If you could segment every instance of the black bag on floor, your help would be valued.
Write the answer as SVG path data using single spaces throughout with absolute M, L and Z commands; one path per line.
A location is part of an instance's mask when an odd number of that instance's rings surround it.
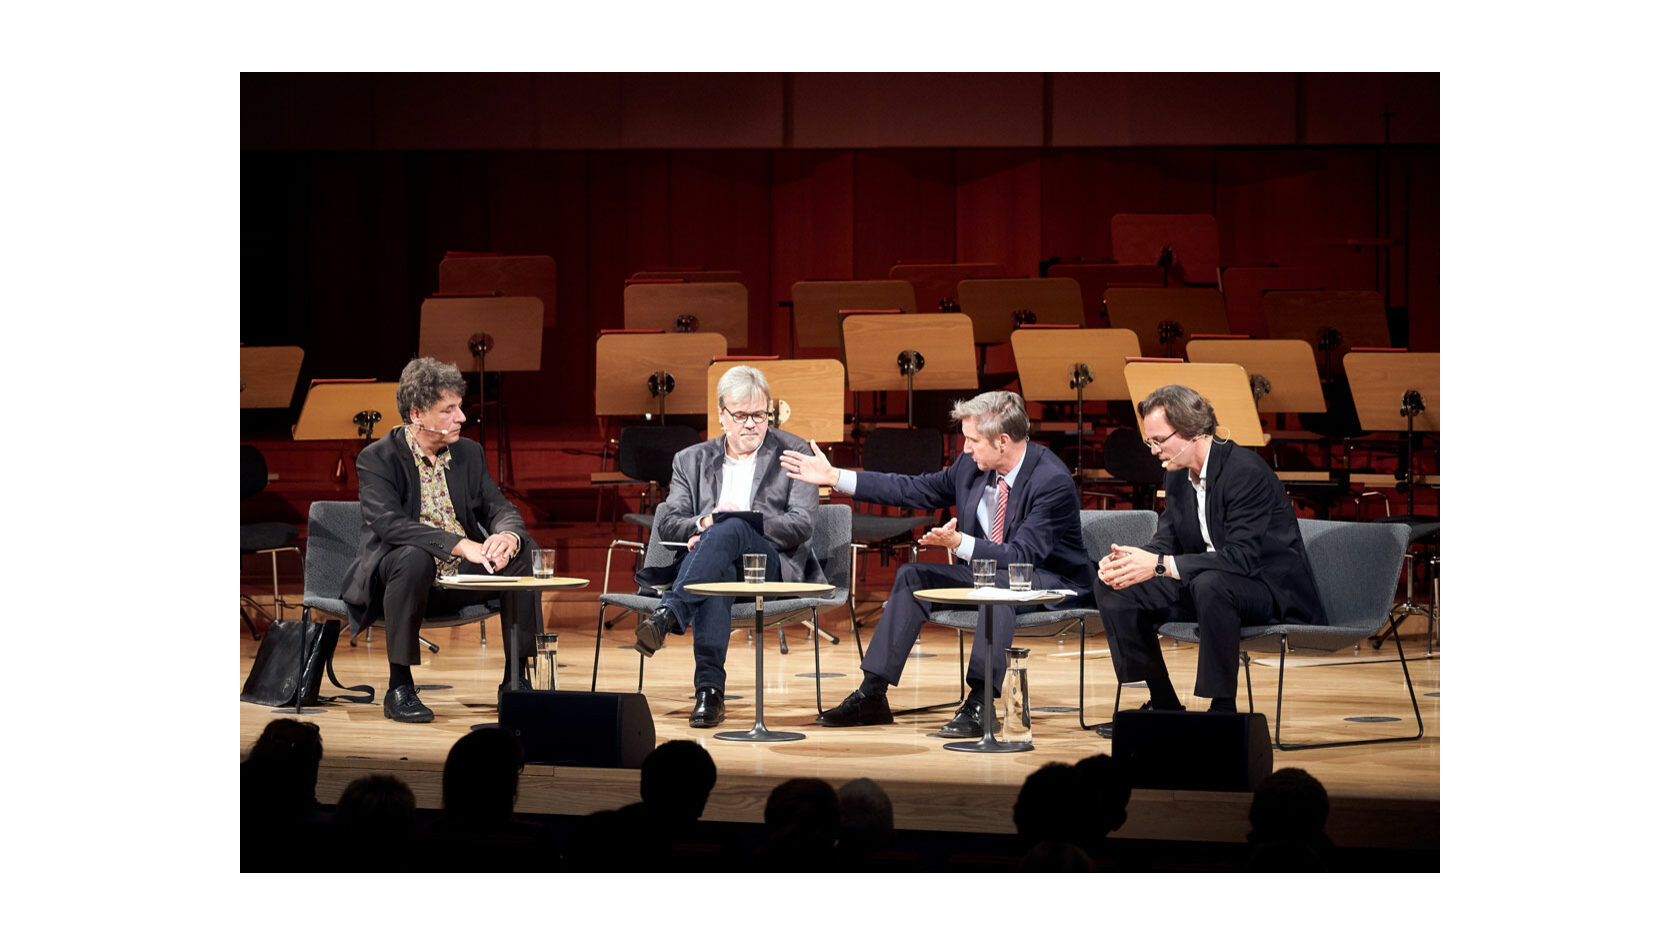
M 336 688 L 366 695 L 331 697 L 351 702 L 372 703 L 374 694 L 373 686 L 343 686 L 332 671 L 331 658 L 343 625 L 335 620 L 320 624 L 301 621 L 277 620 L 272 623 L 263 637 L 249 675 L 242 688 L 241 701 L 272 706 L 313 706 L 321 703 L 320 693 L 323 671 Z M 301 688 L 302 702 L 298 701 Z

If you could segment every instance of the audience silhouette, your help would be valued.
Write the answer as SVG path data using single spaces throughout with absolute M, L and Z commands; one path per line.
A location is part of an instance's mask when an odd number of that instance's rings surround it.
M 891 849 L 894 837 L 893 806 L 885 791 L 874 781 L 868 778 L 858 778 L 844 784 L 837 793 L 839 817 L 836 858 L 841 866 L 853 869 L 880 869 L 878 864 L 869 862 L 871 858 Z
M 1328 795 L 1322 784 L 1304 769 L 1290 767 L 1276 770 L 1256 785 L 1249 813 L 1251 828 L 1246 868 L 1251 871 L 1309 872 L 1334 870 L 1336 849 L 1324 831 L 1329 811 Z
M 418 821 L 414 794 L 402 780 L 392 775 L 376 774 L 360 778 L 350 783 L 341 794 L 333 814 L 332 824 L 337 846 L 344 850 L 367 850 L 377 852 L 383 870 L 419 869 L 414 859 L 419 849 L 416 839 Z
M 326 834 L 328 816 L 314 796 L 323 748 L 319 728 L 313 722 L 281 717 L 268 723 L 240 767 L 241 871 L 283 871 L 313 868 L 319 851 L 317 841 Z
M 1092 755 L 1073 765 L 1060 762 L 1046 763 L 1024 781 L 1012 814 L 1026 856 L 1022 868 L 1030 871 L 1086 871 L 1110 865 L 1103 855 L 1105 837 L 1124 824 L 1131 792 L 1130 779 L 1111 755 Z
M 835 847 L 839 831 L 840 811 L 837 793 L 827 782 L 817 778 L 794 778 L 777 785 L 768 797 L 764 811 L 765 836 L 754 858 L 755 868 L 784 872 L 800 872 L 832 869 L 836 860 Z
M 523 748 L 513 731 L 493 726 L 470 731 L 456 742 L 447 755 L 443 777 L 444 816 L 433 832 L 441 853 L 451 869 L 494 871 L 549 870 L 559 866 L 554 839 L 546 827 L 514 817 L 519 776 L 524 764 Z

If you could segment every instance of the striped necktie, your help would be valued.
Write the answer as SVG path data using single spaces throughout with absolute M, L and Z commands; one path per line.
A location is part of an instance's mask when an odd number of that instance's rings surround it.
M 1003 542 L 1004 525 L 1007 507 L 1009 487 L 1007 482 L 1000 477 L 997 483 L 997 498 L 990 528 L 989 540 L 994 543 L 999 543 Z

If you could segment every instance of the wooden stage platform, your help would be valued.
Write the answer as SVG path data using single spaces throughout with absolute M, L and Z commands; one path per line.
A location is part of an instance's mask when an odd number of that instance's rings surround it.
M 880 783 L 892 800 L 898 829 L 1013 834 L 1011 809 L 1022 781 L 1039 766 L 1108 751 L 1108 743 L 1079 727 L 1076 712 L 1080 659 L 1078 630 L 1057 638 L 1025 638 L 1035 715 L 1033 752 L 988 756 L 948 751 L 931 734 L 950 717 L 950 708 L 902 716 L 895 725 L 836 730 L 817 726 L 811 644 L 802 625 L 788 627 L 789 654 L 781 656 L 772 631 L 765 654 L 765 718 L 769 728 L 806 733 L 803 741 L 774 744 L 730 743 L 710 737 L 717 732 L 750 728 L 753 720 L 753 654 L 745 632 L 737 632 L 730 647 L 726 721 L 716 730 L 691 729 L 686 723 L 692 700 L 690 637 L 675 637 L 647 664 L 644 685 L 659 740 L 696 739 L 712 754 L 720 773 L 704 819 L 756 824 L 771 788 L 792 776 L 815 776 L 837 785 L 864 775 Z M 490 619 L 486 646 L 476 624 L 427 635 L 442 648 L 414 669 L 422 698 L 438 715 L 432 724 L 406 725 L 384 719 L 380 706 L 388 677 L 382 633 L 353 648 L 341 637 L 334 664 L 341 682 L 375 686 L 375 704 L 335 704 L 303 717 L 320 725 L 325 748 L 317 795 L 330 805 L 353 779 L 375 772 L 398 775 L 413 789 L 421 807 L 441 807 L 441 772 L 451 744 L 474 726 L 496 722 L 496 687 L 502 670 L 498 620 Z M 1426 727 L 1421 741 L 1274 753 L 1274 767 L 1303 767 L 1324 783 L 1331 797 L 1330 837 L 1342 848 L 1438 851 L 1440 840 L 1440 658 L 1423 659 L 1423 621 L 1412 618 L 1403 640 Z M 1290 659 L 1283 731 L 1288 742 L 1373 737 L 1416 731 L 1400 667 L 1389 644 L 1374 654 L 1367 646 L 1336 660 Z M 1248 794 L 1137 789 L 1119 838 L 1242 843 L 1247 832 Z M 532 814 L 581 815 L 638 800 L 638 771 L 530 766 L 523 772 L 517 809 Z M 544 610 L 549 629 L 561 638 L 560 688 L 589 689 L 597 609 L 593 590 L 549 593 Z M 955 632 L 930 627 L 890 699 L 896 710 L 959 698 Z M 824 647 L 822 690 L 823 706 L 833 706 L 859 683 L 858 656 L 842 609 L 824 624 L 842 640 Z M 1093 622 L 1085 660 L 1087 722 L 1106 719 L 1117 688 L 1100 627 Z M 608 633 L 602 647 L 601 690 L 635 691 L 638 662 L 628 618 Z M 1166 662 L 1190 709 L 1206 708 L 1206 701 L 1188 696 L 1195 673 L 1195 647 L 1167 645 Z M 1257 656 L 1253 670 L 1255 708 L 1272 718 L 1276 696 L 1276 660 Z M 277 712 L 270 707 L 237 703 L 242 755 Z M 242 633 L 239 670 L 242 683 L 258 645 Z M 1145 689 L 1123 688 L 1122 709 L 1142 703 Z M 1389 722 L 1347 722 L 1350 717 L 1393 717 Z

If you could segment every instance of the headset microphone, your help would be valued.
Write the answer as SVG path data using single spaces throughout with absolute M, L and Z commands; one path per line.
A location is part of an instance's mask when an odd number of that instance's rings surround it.
M 1166 460 L 1161 463 L 1162 469 L 1167 469 L 1172 462 L 1176 462 L 1181 455 L 1194 445 L 1194 439 L 1189 439 L 1185 447 L 1178 452 L 1171 460 Z

